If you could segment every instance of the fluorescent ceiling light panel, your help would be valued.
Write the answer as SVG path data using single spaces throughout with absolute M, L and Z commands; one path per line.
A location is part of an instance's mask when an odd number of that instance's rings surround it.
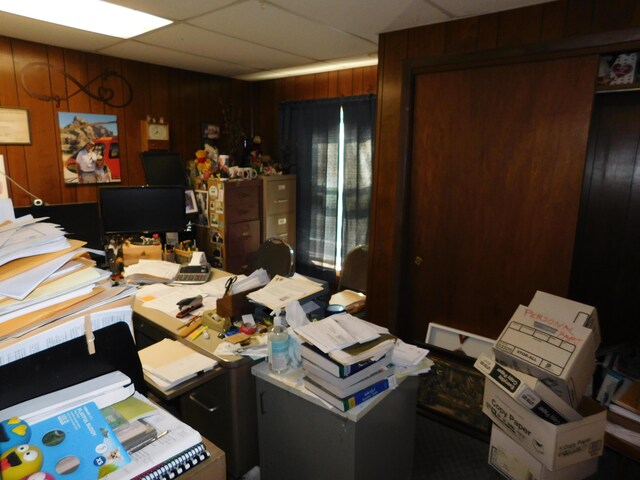
M 125 7 L 98 0 L 0 0 L 0 10 L 10 13 L 38 20 L 119 38 L 131 38 L 151 30 L 159 28 L 172 23 L 172 21 Z

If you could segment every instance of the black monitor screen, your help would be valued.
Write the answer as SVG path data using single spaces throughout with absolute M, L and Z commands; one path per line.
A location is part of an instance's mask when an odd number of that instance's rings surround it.
M 86 242 L 86 247 L 98 250 L 103 250 L 99 213 L 98 202 L 87 202 L 85 203 L 76 203 L 52 205 L 21 207 L 14 207 L 15 217 L 19 217 L 30 214 L 35 218 L 47 217 L 46 222 L 57 224 L 62 227 L 70 238 Z
M 100 216 L 101 216 L 104 234 L 129 233 L 154 233 L 177 232 L 183 231 L 186 225 L 185 206 L 185 191 L 183 187 L 174 186 L 152 187 L 138 187 L 124 186 L 122 187 L 103 187 L 99 189 Z
M 147 185 L 154 186 L 175 185 L 188 186 L 185 167 L 179 154 L 170 152 L 142 152 L 141 157 L 144 174 Z

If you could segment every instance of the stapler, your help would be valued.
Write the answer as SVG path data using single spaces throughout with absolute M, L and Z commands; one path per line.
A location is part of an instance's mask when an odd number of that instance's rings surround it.
M 203 297 L 200 295 L 196 295 L 198 296 L 183 299 L 178 302 L 179 311 L 176 315 L 177 318 L 183 318 L 191 312 L 203 306 Z
M 223 333 L 227 331 L 231 327 L 231 323 L 229 318 L 219 316 L 215 310 L 208 310 L 202 313 L 203 322 L 211 328 L 216 331 Z

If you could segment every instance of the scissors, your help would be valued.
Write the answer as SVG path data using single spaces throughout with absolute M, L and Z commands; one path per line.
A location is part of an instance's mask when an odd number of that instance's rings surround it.
M 232 276 L 228 278 L 228 279 L 225 283 L 225 291 L 224 296 L 226 296 L 230 293 L 231 287 L 237 280 L 237 276 Z

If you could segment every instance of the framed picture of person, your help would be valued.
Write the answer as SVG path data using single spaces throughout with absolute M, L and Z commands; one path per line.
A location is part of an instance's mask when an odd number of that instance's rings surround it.
M 198 222 L 200 225 L 207 226 L 209 225 L 208 204 L 208 192 L 205 190 L 196 190 L 195 193 L 198 211 Z
M 65 184 L 74 185 L 86 185 L 121 182 L 120 162 L 117 115 L 108 115 L 72 112 L 59 112 L 58 116 L 62 158 Z

